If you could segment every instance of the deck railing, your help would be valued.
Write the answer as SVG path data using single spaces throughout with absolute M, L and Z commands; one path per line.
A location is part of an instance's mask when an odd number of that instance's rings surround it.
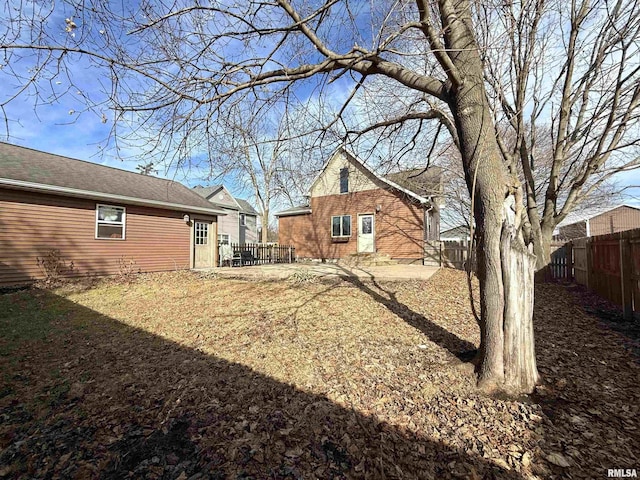
M 272 244 L 246 243 L 245 244 L 231 243 L 227 249 L 223 248 L 222 244 L 217 245 L 220 256 L 220 266 L 240 266 L 269 264 L 290 263 L 294 263 L 296 260 L 295 248 L 291 246 Z

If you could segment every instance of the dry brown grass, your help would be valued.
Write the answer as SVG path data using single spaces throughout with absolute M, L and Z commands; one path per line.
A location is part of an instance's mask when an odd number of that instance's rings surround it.
M 380 284 L 338 280 L 332 283 L 252 282 L 200 277 L 190 272 L 145 275 L 130 283 L 105 282 L 87 289 L 70 287 L 51 292 L 40 290 L 0 296 L 3 332 L 37 317 L 42 334 L 35 338 L 16 329 L 0 343 L 5 353 L 0 359 L 4 381 L 0 403 L 4 414 L 0 476 L 49 477 L 84 476 L 170 478 L 184 478 L 197 473 L 214 478 L 560 478 L 570 472 L 574 479 L 606 476 L 606 468 L 633 468 L 638 422 L 638 359 L 625 352 L 620 336 L 601 330 L 596 320 L 584 313 L 561 287 L 546 286 L 539 289 L 537 321 L 540 363 L 547 380 L 538 397 L 519 399 L 490 398 L 476 391 L 473 373 L 457 359 L 478 344 L 479 334 L 469 309 L 464 277 L 459 271 L 442 270 L 427 282 Z M 607 390 L 587 389 L 590 377 L 572 360 L 586 348 L 599 359 L 616 391 L 628 391 L 616 404 L 615 417 L 606 417 Z M 602 429 L 610 429 L 616 441 L 598 444 Z M 557 341 L 550 343 L 547 333 L 552 331 Z M 573 319 L 558 326 L 558 317 Z M 606 348 L 598 352 L 584 344 Z M 557 466 L 565 459 L 572 467 Z

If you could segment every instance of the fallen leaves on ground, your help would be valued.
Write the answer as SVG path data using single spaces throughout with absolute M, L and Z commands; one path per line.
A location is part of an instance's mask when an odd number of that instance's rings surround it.
M 427 282 L 384 283 L 338 280 L 329 283 L 257 282 L 201 277 L 191 272 L 145 275 L 128 284 L 105 282 L 85 288 L 71 286 L 52 291 L 34 289 L 0 296 L 0 366 L 2 377 L 0 392 L 0 478 L 165 478 L 169 479 L 276 478 L 596 478 L 606 476 L 606 468 L 638 468 L 640 368 L 630 340 L 581 308 L 585 292 L 557 285 L 539 285 L 536 294 L 536 342 L 543 382 L 534 396 L 517 399 L 486 396 L 476 389 L 473 373 L 464 362 L 479 342 L 478 329 L 471 314 L 464 273 L 443 269 Z

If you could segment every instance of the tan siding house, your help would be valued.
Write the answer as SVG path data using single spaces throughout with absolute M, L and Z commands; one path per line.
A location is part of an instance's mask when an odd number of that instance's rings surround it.
M 109 275 L 118 273 L 123 262 L 137 271 L 148 272 L 215 266 L 217 218 L 224 213 L 178 183 L 15 146 L 0 142 L 0 286 L 24 284 L 42 278 L 44 273 L 38 265 L 38 258 L 44 258 L 49 252 L 56 251 L 66 263 L 74 262 L 73 275 Z
M 233 196 L 224 185 L 217 185 L 208 187 L 198 186 L 193 189 L 199 195 L 223 209 L 226 215 L 219 219 L 218 230 L 218 242 L 230 244 L 234 243 L 238 244 L 255 243 L 259 241 L 258 232 L 258 213 L 246 200 L 233 197 Z
M 623 205 L 590 219 L 590 235 L 595 236 L 608 234 L 640 228 L 640 207 L 635 207 Z
M 558 226 L 554 236 L 555 240 L 566 241 L 577 238 L 595 236 L 615 233 L 640 228 L 640 207 L 631 205 L 617 205 L 619 206 L 594 208 L 576 212 L 571 214 L 562 222 Z
M 310 188 L 310 202 L 308 206 L 290 209 L 277 214 L 279 225 L 279 244 L 294 245 L 298 258 L 325 259 L 338 259 L 360 254 L 382 254 L 404 263 L 423 263 L 425 241 L 437 240 L 439 229 L 439 214 L 436 197 L 441 194 L 440 174 L 435 172 L 414 171 L 379 177 L 367 168 L 353 155 L 342 148 L 334 153 Z

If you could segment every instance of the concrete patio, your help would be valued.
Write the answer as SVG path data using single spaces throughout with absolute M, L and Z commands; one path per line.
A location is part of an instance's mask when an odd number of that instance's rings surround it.
M 423 281 L 429 279 L 440 267 L 413 265 L 404 265 L 366 266 L 352 267 L 329 263 L 296 263 L 294 264 L 270 264 L 250 266 L 216 268 L 212 270 L 221 277 L 230 278 L 259 279 L 287 279 L 298 272 L 315 276 L 320 279 L 343 278 L 357 278 L 363 280 L 388 281 L 407 281 L 418 280 Z

